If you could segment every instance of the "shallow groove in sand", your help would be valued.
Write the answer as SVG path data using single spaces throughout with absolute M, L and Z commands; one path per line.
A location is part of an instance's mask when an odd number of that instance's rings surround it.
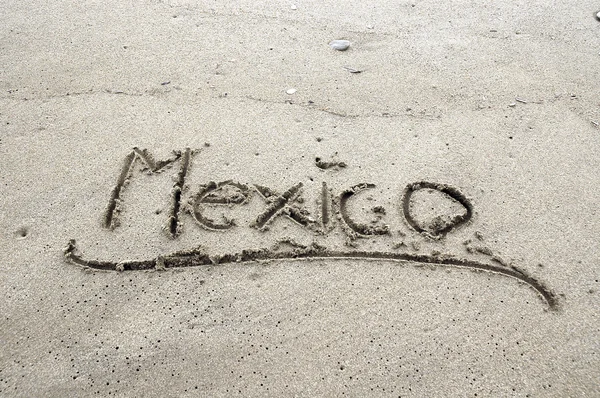
M 117 180 L 117 183 L 112 192 L 107 210 L 105 214 L 104 223 L 105 228 L 113 229 L 115 225 L 116 214 L 118 213 L 118 203 L 119 203 L 121 194 L 128 176 L 135 160 L 136 153 L 133 150 L 125 159 L 119 176 Z
M 457 189 L 448 185 L 429 182 L 425 181 L 409 184 L 406 188 L 404 196 L 402 200 L 402 209 L 405 219 L 414 230 L 420 233 L 424 232 L 439 237 L 444 235 L 461 225 L 467 223 L 473 217 L 473 207 L 469 200 Z M 427 232 L 413 217 L 410 210 L 410 203 L 413 194 L 422 189 L 427 189 L 434 190 L 446 195 L 464 207 L 467 212 L 463 215 L 456 216 L 446 225 Z
M 549 309 L 558 310 L 558 299 L 547 287 L 528 274 L 514 267 L 508 267 L 448 256 L 376 251 L 362 251 L 358 250 L 344 251 L 329 250 L 321 246 L 315 246 L 285 251 L 276 251 L 269 249 L 262 249 L 244 250 L 238 253 L 211 256 L 201 249 L 182 251 L 148 260 L 115 262 L 92 260 L 87 260 L 78 254 L 75 240 L 71 240 L 64 251 L 66 260 L 74 264 L 93 269 L 113 271 L 134 271 L 215 265 L 239 264 L 253 262 L 281 260 L 304 260 L 308 261 L 321 260 L 351 259 L 360 260 L 410 262 L 432 266 L 452 266 L 504 275 L 515 279 L 528 285 L 536 291 L 546 303 Z
M 171 214 L 169 224 L 169 229 L 172 236 L 176 237 L 180 232 L 179 215 L 181 207 L 181 199 L 186 177 L 190 167 L 191 155 L 191 149 L 187 147 L 183 154 L 181 167 L 174 185 L 172 195 L 172 203 Z

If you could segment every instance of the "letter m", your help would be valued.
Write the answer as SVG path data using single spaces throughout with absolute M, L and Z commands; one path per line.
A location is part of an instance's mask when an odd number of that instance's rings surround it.
M 183 151 L 175 151 L 172 157 L 166 160 L 156 161 L 148 150 L 135 147 L 125 158 L 123 165 L 115 186 L 111 193 L 103 224 L 105 228 L 114 229 L 119 226 L 118 217 L 123 207 L 121 196 L 126 186 L 136 162 L 140 161 L 152 173 L 160 171 L 168 165 L 172 164 L 177 161 L 181 161 L 180 169 L 175 179 L 172 193 L 170 213 L 168 225 L 168 230 L 172 237 L 176 237 L 180 232 L 179 214 L 181 207 L 181 197 L 185 179 L 190 167 L 192 151 L 188 148 Z

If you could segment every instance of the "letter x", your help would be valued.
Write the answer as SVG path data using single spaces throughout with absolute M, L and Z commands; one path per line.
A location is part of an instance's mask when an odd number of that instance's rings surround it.
M 280 195 L 266 186 L 255 185 L 256 189 L 260 194 L 269 204 L 262 214 L 260 214 L 254 222 L 253 226 L 260 230 L 264 230 L 269 223 L 278 216 L 283 215 L 287 216 L 302 226 L 307 226 L 315 221 L 309 216 L 307 211 L 295 205 L 295 202 L 301 203 L 300 198 L 300 193 L 303 183 L 298 183 Z

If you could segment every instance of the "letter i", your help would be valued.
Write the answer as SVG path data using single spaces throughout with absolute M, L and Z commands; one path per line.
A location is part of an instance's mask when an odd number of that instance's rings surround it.
M 323 232 L 327 233 L 331 230 L 332 226 L 332 196 L 326 182 L 322 182 L 322 187 L 320 200 L 321 210 L 321 221 Z

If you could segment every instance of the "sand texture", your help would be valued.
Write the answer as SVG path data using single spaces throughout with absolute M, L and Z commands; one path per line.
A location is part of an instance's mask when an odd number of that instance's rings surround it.
M 600 70 L 600 5 L 596 2 L 376 1 L 155 1 L 8 1 L 3 3 L 0 31 L 0 397 L 600 397 Z M 335 40 L 349 40 L 350 47 L 341 52 L 329 45 Z

